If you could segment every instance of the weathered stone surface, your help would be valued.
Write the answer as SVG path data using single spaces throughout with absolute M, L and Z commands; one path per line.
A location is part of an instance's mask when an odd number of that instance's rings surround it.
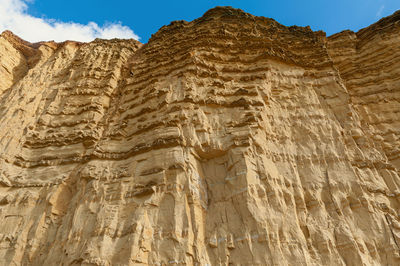
M 90 43 L 65 42 L 28 44 L 9 32 L 2 33 L 0 42 L 0 265 L 49 265 L 167 265 L 171 264 L 208 265 L 398 265 L 400 261 L 400 177 L 400 12 L 356 33 L 346 31 L 326 38 L 324 33 L 301 27 L 285 27 L 271 19 L 253 16 L 233 8 L 214 8 L 192 22 L 178 21 L 162 28 L 145 45 L 133 40 L 96 40 Z

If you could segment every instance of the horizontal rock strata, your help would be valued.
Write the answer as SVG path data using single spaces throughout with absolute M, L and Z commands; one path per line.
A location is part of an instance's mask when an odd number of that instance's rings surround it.
M 162 28 L 144 45 L 134 40 L 98 40 L 88 43 L 66 42 L 62 43 L 46 42 L 30 44 L 5 31 L 0 36 L 0 265 L 7 265 L 294 265 L 398 265 L 400 261 L 400 113 L 400 12 L 396 13 L 356 33 L 347 31 L 328 37 L 307 27 L 285 27 L 271 19 L 253 16 L 237 9 L 217 7 L 192 22 L 176 21 Z

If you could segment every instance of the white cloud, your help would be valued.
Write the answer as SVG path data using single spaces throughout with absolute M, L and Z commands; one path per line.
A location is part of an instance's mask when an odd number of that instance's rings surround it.
M 380 18 L 382 16 L 382 12 L 383 12 L 385 6 L 383 5 L 382 4 L 376 14 L 376 17 Z
M 33 0 L 0 0 L 0 33 L 5 30 L 9 30 L 20 37 L 28 41 L 33 42 L 52 40 L 59 42 L 67 40 L 72 40 L 86 42 L 92 41 L 96 38 L 101 38 L 105 39 L 118 38 L 127 39 L 129 38 L 140 39 L 128 26 L 123 26 L 120 22 L 116 23 L 110 23 L 100 26 L 94 22 L 90 22 L 86 25 L 72 22 L 65 22 L 49 19 L 40 18 L 32 16 L 27 13 L 27 4 Z

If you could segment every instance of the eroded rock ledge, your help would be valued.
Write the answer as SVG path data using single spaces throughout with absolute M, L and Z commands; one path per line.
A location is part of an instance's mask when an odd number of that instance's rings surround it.
M 178 21 L 163 27 L 144 45 L 134 40 L 98 40 L 88 43 L 66 42 L 62 43 L 46 42 L 31 44 L 8 32 L 1 33 L 0 41 L 0 264 L 5 265 L 167 265 L 171 264 L 208 265 L 396 265 L 400 263 L 400 177 L 400 11 L 356 33 L 345 31 L 329 37 L 305 27 L 286 27 L 271 19 L 253 16 L 240 10 L 227 7 L 216 7 L 192 22 Z

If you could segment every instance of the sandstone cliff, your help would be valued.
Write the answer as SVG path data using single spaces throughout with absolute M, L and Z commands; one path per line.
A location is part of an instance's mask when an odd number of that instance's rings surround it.
M 345 31 L 327 38 L 323 32 L 313 32 L 308 28 L 283 26 L 271 19 L 256 17 L 233 8 L 214 8 L 192 22 L 178 21 L 162 28 L 145 45 L 133 40 L 96 40 L 90 43 L 64 42 L 27 43 L 9 32 L 1 33 L 0 41 L 0 265 L 229 265 L 399 265 L 400 259 L 400 11 L 356 33 Z

